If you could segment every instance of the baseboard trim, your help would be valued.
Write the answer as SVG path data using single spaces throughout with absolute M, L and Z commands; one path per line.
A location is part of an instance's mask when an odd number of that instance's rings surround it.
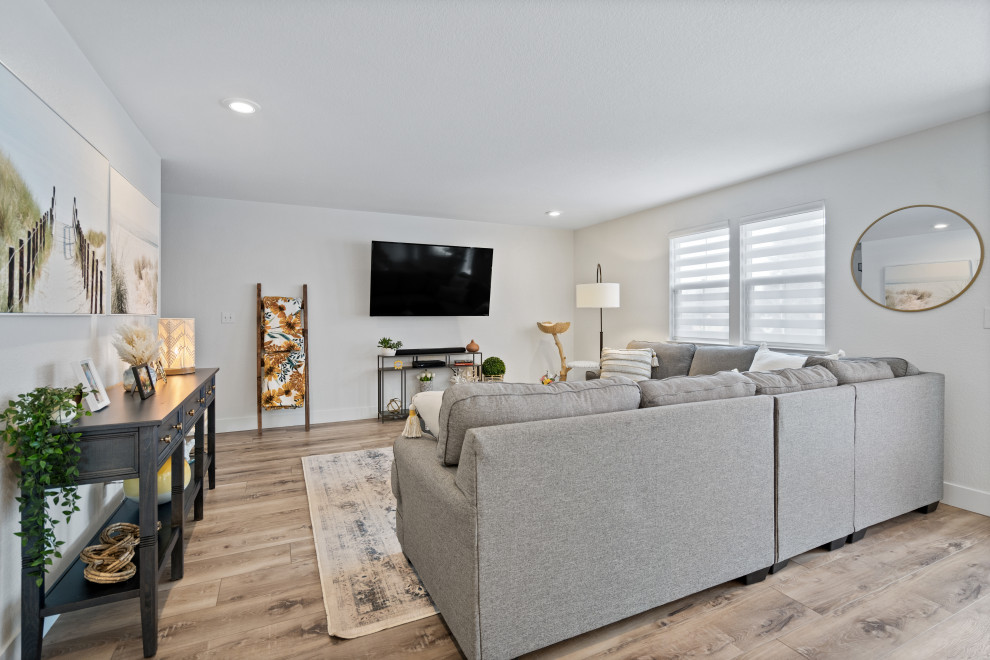
M 377 418 L 377 411 L 372 407 L 355 407 L 349 408 L 311 410 L 311 424 L 316 424 Z M 303 426 L 305 422 L 304 411 L 299 409 L 288 411 L 277 411 L 268 413 L 262 412 L 263 429 Z M 243 417 L 217 418 L 217 432 L 223 432 L 257 430 L 257 415 Z
M 983 491 L 978 489 L 971 488 L 948 482 L 944 482 L 944 492 L 942 501 L 946 504 L 967 510 L 987 516 L 990 516 L 990 492 Z

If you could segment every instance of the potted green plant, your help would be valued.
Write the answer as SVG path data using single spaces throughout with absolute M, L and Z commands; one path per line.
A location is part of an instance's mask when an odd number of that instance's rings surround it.
M 426 370 L 416 378 L 420 381 L 420 391 L 431 391 L 432 389 L 434 374 Z
M 79 386 L 62 388 L 39 387 L 10 401 L 0 418 L 6 424 L 2 432 L 3 441 L 14 450 L 9 455 L 16 465 L 20 494 L 17 498 L 22 519 L 21 532 L 15 532 L 27 549 L 29 572 L 34 575 L 38 586 L 42 584 L 53 557 L 62 558 L 58 548 L 64 543 L 55 536 L 55 521 L 48 512 L 48 497 L 52 505 L 59 506 L 66 522 L 79 510 L 76 483 L 80 450 L 78 443 L 81 434 L 71 432 L 68 423 L 79 415 L 91 415 L 81 404 L 84 389 Z
M 486 358 L 482 364 L 482 373 L 486 381 L 502 381 L 506 370 L 503 360 L 497 357 L 493 357 Z
M 388 337 L 382 337 L 377 344 L 380 350 L 380 355 L 385 356 L 393 356 L 396 354 L 396 350 L 402 347 L 402 341 L 394 340 Z

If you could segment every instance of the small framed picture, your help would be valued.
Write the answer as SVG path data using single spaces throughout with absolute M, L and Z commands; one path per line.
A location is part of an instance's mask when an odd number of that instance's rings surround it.
M 109 405 L 109 398 L 103 385 L 92 358 L 87 357 L 77 362 L 72 363 L 74 373 L 87 392 L 84 399 L 89 410 L 95 412 Z
M 151 374 L 151 366 L 148 364 L 141 365 L 132 367 L 136 388 L 142 400 L 146 399 L 155 393 L 155 388 Z
M 167 376 L 164 365 L 163 361 L 160 359 L 153 363 L 158 379 L 163 383 L 167 383 Z

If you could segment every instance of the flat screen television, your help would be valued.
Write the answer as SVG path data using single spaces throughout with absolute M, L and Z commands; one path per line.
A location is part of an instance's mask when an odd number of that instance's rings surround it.
M 373 241 L 371 259 L 370 312 L 372 316 L 489 316 L 489 311 L 493 257 L 493 248 L 488 248 Z

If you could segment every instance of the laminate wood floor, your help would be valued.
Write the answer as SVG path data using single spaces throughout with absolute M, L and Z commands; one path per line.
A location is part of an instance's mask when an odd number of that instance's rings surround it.
M 701 658 L 751 660 L 816 658 L 855 659 L 895 659 L 990 658 L 990 518 L 942 504 L 932 515 L 911 513 L 871 528 L 863 541 L 829 553 L 819 549 L 802 555 L 762 583 L 749 586 L 729 582 L 528 655 L 530 659 L 587 658 Z M 180 582 L 162 584 L 163 607 L 159 624 L 159 659 L 200 658 L 358 658 L 461 658 L 461 653 L 438 615 L 351 641 L 328 637 L 300 457 L 391 445 L 402 424 L 367 420 L 314 426 L 308 434 L 300 428 L 218 435 L 217 488 L 206 493 L 205 520 L 187 526 L 185 576 Z M 140 618 L 136 599 L 63 615 L 44 639 L 44 658 L 141 659 Z

